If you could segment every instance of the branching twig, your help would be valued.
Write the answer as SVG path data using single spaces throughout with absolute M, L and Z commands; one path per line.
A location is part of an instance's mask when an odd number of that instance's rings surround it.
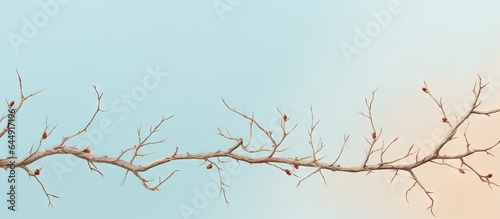
M 456 138 L 455 134 L 472 115 L 483 115 L 490 116 L 500 112 L 500 109 L 477 110 L 481 103 L 480 99 L 481 91 L 488 85 L 482 83 L 482 79 L 478 76 L 478 81 L 473 90 L 474 98 L 472 104 L 465 114 L 452 123 L 445 113 L 443 103 L 432 95 L 426 83 L 422 90 L 430 96 L 443 114 L 442 122 L 446 123 L 449 129 L 442 141 L 436 144 L 430 153 L 420 156 L 420 149 L 414 149 L 413 144 L 406 152 L 396 159 L 385 161 L 384 156 L 388 149 L 398 141 L 399 135 L 387 144 L 382 139 L 382 146 L 375 147 L 382 134 L 382 128 L 377 130 L 374 125 L 373 106 L 376 90 L 372 91 L 371 100 L 365 99 L 367 113 L 359 113 L 368 119 L 372 132 L 370 137 L 365 137 L 369 147 L 361 164 L 357 166 L 344 166 L 337 164 L 343 153 L 350 135 L 344 135 L 343 143 L 339 153 L 333 161 L 328 162 L 322 161 L 326 156 L 319 157 L 319 152 L 326 147 L 321 139 L 314 144 L 313 134 L 317 127 L 319 121 L 315 121 L 313 111 L 311 106 L 311 124 L 308 130 L 310 154 L 292 157 L 280 157 L 285 140 L 298 124 L 289 129 L 290 117 L 278 110 L 280 115 L 278 135 L 273 135 L 272 131 L 265 128 L 260 122 L 255 119 L 254 114 L 248 115 L 229 106 L 223 98 L 222 103 L 231 111 L 249 122 L 249 132 L 248 139 L 233 135 L 227 130 L 218 129 L 218 134 L 233 143 L 226 149 L 202 153 L 180 153 L 177 146 L 172 153 L 146 163 L 138 164 L 134 162 L 136 157 L 148 156 L 140 151 L 147 146 L 164 143 L 165 139 L 154 141 L 150 140 L 153 135 L 159 132 L 161 126 L 173 116 L 163 117 L 158 124 L 150 126 L 149 131 L 143 139 L 140 127 L 137 131 L 138 141 L 133 147 L 122 150 L 115 158 L 91 153 L 90 146 L 83 150 L 67 145 L 67 141 L 87 131 L 101 110 L 101 101 L 102 95 L 95 86 L 93 87 L 97 97 L 97 107 L 87 123 L 82 129 L 71 135 L 63 137 L 62 141 L 41 151 L 42 141 L 51 135 L 56 126 L 50 129 L 50 125 L 46 122 L 44 133 L 35 150 L 30 150 L 30 154 L 17 160 L 15 165 L 25 170 L 38 181 L 49 201 L 49 206 L 53 206 L 50 197 L 58 197 L 48 193 L 38 177 L 29 170 L 27 166 L 34 162 L 54 155 L 61 154 L 71 155 L 86 161 L 90 170 L 104 175 L 95 165 L 100 164 L 110 164 L 125 170 L 123 185 L 129 172 L 133 173 L 141 182 L 146 189 L 156 191 L 179 170 L 174 170 L 164 179 L 158 178 L 158 182 L 151 186 L 151 180 L 144 179 L 141 173 L 158 166 L 176 161 L 187 160 L 198 160 L 209 163 L 211 169 L 214 165 L 219 173 L 220 187 L 220 193 L 229 204 L 225 191 L 227 185 L 222 180 L 220 164 L 222 163 L 221 158 L 227 158 L 251 164 L 261 164 L 275 167 L 287 175 L 299 177 L 298 175 L 282 166 L 291 165 L 295 170 L 300 167 L 311 168 L 312 172 L 299 180 L 297 186 L 318 172 L 326 185 L 326 181 L 323 171 L 355 173 L 362 172 L 368 173 L 387 170 L 394 171 L 394 175 L 391 180 L 391 184 L 399 173 L 408 173 L 410 178 L 414 180 L 414 184 L 407 190 L 406 195 L 407 201 L 409 191 L 417 185 L 422 189 L 431 201 L 429 208 L 433 215 L 434 199 L 414 172 L 415 168 L 428 164 L 437 164 L 456 169 L 449 161 L 458 161 L 469 170 L 475 173 L 481 181 L 490 186 L 499 186 L 491 180 L 493 174 L 482 174 L 464 159 L 480 153 L 492 155 L 491 150 L 500 144 L 500 140 L 490 146 L 472 149 L 467 134 L 468 123 L 466 123 L 464 134 L 465 148 L 464 152 L 456 154 L 444 155 L 439 152 L 452 140 Z M 256 132 L 260 132 L 265 135 L 271 144 L 270 146 L 262 145 L 256 149 L 249 148 L 252 139 Z M 27 96 L 23 96 L 21 79 L 18 74 L 21 93 L 20 102 L 17 108 L 19 110 L 24 101 L 39 92 Z M 9 160 L 0 158 L 0 167 L 8 169 Z M 379 155 L 377 163 L 369 158 L 375 153 Z M 122 157 L 128 152 L 132 152 L 131 158 L 126 160 Z M 4 128 L 0 133 L 0 138 L 6 133 Z M 0 121 L 4 120 L 6 116 L 1 116 Z M 212 162 L 216 158 L 218 162 Z

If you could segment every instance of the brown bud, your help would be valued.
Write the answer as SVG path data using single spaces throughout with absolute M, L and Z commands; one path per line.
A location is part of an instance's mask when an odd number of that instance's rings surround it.
M 443 123 L 447 123 L 448 121 L 446 117 L 443 117 L 442 120 Z
M 295 164 L 294 167 L 295 169 L 299 169 L 299 165 L 297 164 Z
M 376 139 L 377 135 L 376 136 L 376 132 L 373 132 L 372 134 L 372 138 L 375 139 Z
M 206 169 L 212 169 L 213 166 L 211 162 L 210 165 L 209 163 L 206 167 Z
M 8 106 L 9 106 L 10 109 L 12 106 L 13 106 L 15 102 L 13 101 L 11 101 Z
M 465 174 L 465 171 L 463 169 L 459 169 L 459 173 L 464 174 Z
M 35 175 L 39 175 L 40 174 L 40 170 L 42 169 L 35 169 L 34 174 Z
M 422 87 L 422 91 L 426 93 L 428 93 L 429 92 L 427 88 L 426 87 Z
M 85 148 L 82 152 L 86 153 L 90 153 L 91 152 L 89 148 Z
M 286 122 L 288 119 L 288 117 L 285 113 L 283 116 L 283 120 Z
M 492 178 L 493 175 L 491 173 L 486 176 L 488 178 Z
M 288 169 L 285 170 L 286 174 L 290 176 L 291 175 L 291 171 Z
M 42 139 L 46 139 L 48 135 L 47 134 L 46 132 L 43 132 L 42 137 Z

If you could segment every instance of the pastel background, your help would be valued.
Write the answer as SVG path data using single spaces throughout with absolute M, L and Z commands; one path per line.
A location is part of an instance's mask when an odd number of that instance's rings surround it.
M 104 120 L 112 122 L 113 130 L 106 133 L 80 136 L 69 143 L 82 148 L 84 143 L 92 142 L 92 153 L 113 156 L 137 143 L 136 129 L 158 122 L 163 115 L 177 115 L 166 123 L 156 139 L 167 138 L 167 143 L 150 148 L 157 154 L 138 160 L 144 162 L 169 153 L 178 145 L 181 152 L 203 152 L 226 148 L 232 144 L 217 135 L 217 127 L 227 127 L 235 135 L 248 136 L 247 122 L 226 109 L 221 102 L 221 96 L 237 109 L 255 113 L 257 119 L 270 128 L 276 127 L 276 107 L 288 113 L 299 126 L 285 144 L 290 150 L 287 155 L 308 155 L 307 133 L 310 123 L 309 107 L 313 106 L 316 118 L 321 119 L 316 135 L 327 144 L 327 160 L 333 160 L 340 149 L 344 133 L 352 136 L 340 165 L 360 165 L 367 147 L 362 136 L 371 134 L 368 121 L 356 112 L 365 111 L 364 100 L 374 89 L 379 88 L 374 104 L 375 126 L 384 128 L 383 138 L 388 142 L 399 134 L 401 140 L 392 148 L 394 156 L 405 153 L 412 143 L 432 141 L 433 132 L 445 129 L 438 108 L 420 89 L 425 79 L 435 95 L 442 96 L 449 111 L 455 113 L 454 106 L 465 107 L 464 102 L 470 95 L 478 73 L 491 83 L 483 107 L 500 107 L 500 35 L 499 2 L 495 1 L 282 1 L 213 0 L 209 1 L 73 1 L 39 0 L 35 1 L 1 1 L 0 14 L 0 94 L 9 100 L 18 98 L 17 69 L 23 77 L 25 93 L 48 89 L 26 103 L 19 115 L 18 154 L 25 155 L 32 143 L 38 141 L 46 118 L 58 127 L 42 147 L 48 147 L 60 141 L 60 137 L 74 133 L 85 125 L 95 108 L 96 101 L 93 84 L 103 93 L 103 110 L 90 130 L 99 131 L 99 122 Z M 86 163 L 62 155 L 49 157 L 30 165 L 32 169 L 43 167 L 40 177 L 49 192 L 62 197 L 53 200 L 54 208 L 48 208 L 46 198 L 37 182 L 18 170 L 18 210 L 14 214 L 6 209 L 6 203 L 0 205 L 0 218 L 137 218 L 141 217 L 174 218 L 434 218 L 426 208 L 431 203 L 418 187 L 409 193 L 409 204 L 405 199 L 405 192 L 414 182 L 404 174 L 389 186 L 390 172 L 377 172 L 369 175 L 325 172 L 327 186 L 317 174 L 296 188 L 297 180 L 270 166 L 240 164 L 227 179 L 229 208 L 220 196 L 212 196 L 195 206 L 198 193 L 218 183 L 199 161 L 176 162 L 153 169 L 145 174 L 148 178 L 164 177 L 174 169 L 182 170 L 156 192 L 145 190 L 138 180 L 130 175 L 124 185 L 120 186 L 125 171 L 110 165 L 97 165 L 106 177 L 89 171 Z M 434 165 L 426 165 L 415 170 L 422 181 L 434 193 L 436 218 L 496 218 L 500 213 L 500 188 L 491 190 L 469 171 L 463 175 L 452 169 Z M 489 117 L 472 116 L 469 133 L 473 146 L 487 147 L 500 139 L 500 115 Z M 495 158 L 481 154 L 467 160 L 484 173 L 493 173 L 493 179 L 500 177 L 500 151 L 497 147 Z M 124 95 L 132 96 L 140 90 L 149 68 L 169 74 L 156 81 L 156 86 L 126 105 Z M 341 45 L 356 46 L 357 27 L 361 31 L 378 21 L 378 29 L 371 29 L 369 39 L 352 54 L 346 55 Z M 6 171 L 0 171 L 0 191 L 7 191 Z M 463 139 L 458 139 L 449 153 L 464 150 Z M 36 18 L 35 31 L 23 33 L 27 22 L 33 23 Z M 391 16 L 381 23 L 376 17 L 383 11 L 388 11 Z M 295 173 L 304 178 L 312 169 L 302 168 Z M 192 214 L 188 216 L 180 210 L 190 208 Z M 11 42 L 15 34 L 18 44 Z

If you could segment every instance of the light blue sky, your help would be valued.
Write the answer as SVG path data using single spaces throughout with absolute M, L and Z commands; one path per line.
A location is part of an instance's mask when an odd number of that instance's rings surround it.
M 105 113 L 100 114 L 95 122 L 108 121 L 114 129 L 96 140 L 99 124 L 95 123 L 90 135 L 75 138 L 70 144 L 93 141 L 92 151 L 97 154 L 113 156 L 136 143 L 136 128 L 156 123 L 163 115 L 177 115 L 167 122 L 157 138 L 166 137 L 168 142 L 150 149 L 158 154 L 138 161 L 146 161 L 171 152 L 177 145 L 182 152 L 206 152 L 228 147 L 231 143 L 216 134 L 217 127 L 226 127 L 235 134 L 247 135 L 247 123 L 224 107 L 221 101 L 222 96 L 235 108 L 251 112 L 266 126 L 275 128 L 276 107 L 286 111 L 299 126 L 287 142 L 292 154 L 308 154 L 307 129 L 310 123 L 309 106 L 314 106 L 316 117 L 322 120 L 318 132 L 328 146 L 329 158 L 333 160 L 340 147 L 344 133 L 351 134 L 351 141 L 341 164 L 358 166 L 366 148 L 362 136 L 370 131 L 368 124 L 356 111 L 365 111 L 363 100 L 374 89 L 379 88 L 376 104 L 379 125 L 385 126 L 388 140 L 405 132 L 408 143 L 427 138 L 428 130 L 440 124 L 432 123 L 421 126 L 415 123 L 438 113 L 430 101 L 417 93 L 424 79 L 452 103 L 460 103 L 469 92 L 477 73 L 496 81 L 500 80 L 498 61 L 500 45 L 499 3 L 495 1 L 470 2 L 466 1 L 225 1 L 149 1 L 140 3 L 119 1 L 70 1 L 41 0 L 37 1 L 3 1 L 0 10 L 0 50 L 1 94 L 8 99 L 18 98 L 17 68 L 24 79 L 25 93 L 48 89 L 27 102 L 19 116 L 19 154 L 26 154 L 33 142 L 37 141 L 43 129 L 45 117 L 59 126 L 43 147 L 53 146 L 63 136 L 75 132 L 85 124 L 95 108 L 96 98 L 91 86 L 95 84 L 104 95 L 102 102 Z M 230 187 L 226 192 L 231 203 L 228 208 L 221 197 L 209 198 L 209 204 L 198 209 L 192 204 L 197 192 L 215 184 L 209 173 L 198 161 L 174 163 L 156 168 L 145 174 L 149 177 L 165 176 L 173 169 L 181 170 L 156 193 L 144 189 L 136 178 L 130 176 L 124 186 L 120 186 L 124 171 L 113 166 L 98 165 L 105 177 L 90 172 L 85 162 L 74 163 L 65 156 L 53 156 L 32 164 L 30 168 L 44 167 L 40 177 L 48 190 L 62 198 L 53 200 L 55 208 L 47 208 L 46 198 L 37 182 L 19 171 L 18 211 L 12 214 L 1 204 L 0 218 L 25 218 L 37 216 L 56 218 L 137 218 L 143 216 L 165 218 L 183 218 L 179 209 L 188 206 L 195 208 L 197 213 L 188 218 L 408 218 L 433 218 L 426 209 L 428 202 L 421 191 L 414 191 L 411 204 L 405 204 L 404 193 L 409 181 L 392 191 L 381 173 L 364 178 L 364 174 L 327 173 L 328 187 L 317 175 L 296 189 L 298 181 L 269 166 L 241 164 L 228 179 Z M 373 15 L 387 12 L 391 19 L 370 37 L 366 46 L 356 45 L 357 27 L 366 35 L 366 27 L 378 21 Z M 447 203 L 453 191 L 436 197 L 436 213 L 449 217 L 461 203 Z M 144 88 L 143 81 L 149 74 L 148 68 L 168 73 L 149 89 Z M 33 16 L 39 18 L 42 26 L 36 26 L 36 34 L 29 31 L 23 34 L 24 20 L 33 21 Z M 123 97 L 137 95 L 141 90 L 146 92 L 143 97 L 133 99 L 136 106 L 127 106 Z M 44 2 L 56 2 L 57 10 L 50 4 L 51 13 L 44 24 Z M 346 44 L 358 47 L 357 53 L 346 56 L 340 47 Z M 6 189 L 5 172 L 0 171 L 0 192 Z M 70 172 L 57 174 L 54 168 L 62 165 Z M 481 213 L 491 216 L 496 209 L 486 207 Z M 500 204 L 498 191 L 487 193 Z M 224 12 L 217 11 L 213 4 L 230 9 Z M 305 177 L 311 170 L 301 170 L 296 173 Z M 484 189 L 480 183 L 471 178 L 472 185 Z M 493 91 L 491 97 L 499 100 L 499 94 Z M 415 131 L 407 131 L 411 123 Z M 389 13 L 391 7 L 399 13 Z M 120 109 L 129 111 L 126 116 Z

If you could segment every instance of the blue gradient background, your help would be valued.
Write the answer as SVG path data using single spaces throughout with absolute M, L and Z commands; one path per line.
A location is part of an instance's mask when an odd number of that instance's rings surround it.
M 402 140 L 393 153 L 405 153 L 410 144 L 428 139 L 434 129 L 444 126 L 434 119 L 440 118 L 439 109 L 419 90 L 425 79 L 437 96 L 442 95 L 447 105 L 460 104 L 471 91 L 477 73 L 495 82 L 485 106 L 498 107 L 500 36 L 499 1 L 400 1 L 401 13 L 392 16 L 390 23 L 348 62 L 339 47 L 342 42 L 352 44 L 356 28 L 363 29 L 368 22 L 375 20 L 370 13 L 387 9 L 388 1 L 244 1 L 219 18 L 212 1 L 148 1 L 139 3 L 128 1 L 68 1 L 26 45 L 22 44 L 16 54 L 8 38 L 9 33 L 21 34 L 24 16 L 30 20 L 35 13 L 42 11 L 39 1 L 3 1 L 0 10 L 0 93 L 9 100 L 18 98 L 17 68 L 23 77 L 25 93 L 48 89 L 27 102 L 18 116 L 18 153 L 24 156 L 43 131 L 45 118 L 58 126 L 51 137 L 44 142 L 43 148 L 59 143 L 61 137 L 82 129 L 95 109 L 96 99 L 91 85 L 96 85 L 103 94 L 103 112 L 91 128 L 95 130 L 102 119 L 111 120 L 114 130 L 103 135 L 101 143 L 92 146 L 92 153 L 115 156 L 123 149 L 133 146 L 137 142 L 136 128 L 158 122 L 161 116 L 176 114 L 162 129 L 156 139 L 167 138 L 167 143 L 149 148 L 157 154 L 137 160 L 143 162 L 171 153 L 177 145 L 181 152 L 205 152 L 229 147 L 232 143 L 217 135 L 217 127 L 226 127 L 235 135 L 248 136 L 247 123 L 224 107 L 220 98 L 224 97 L 232 106 L 249 113 L 255 112 L 256 118 L 268 127 L 276 126 L 276 107 L 288 113 L 299 126 L 285 144 L 291 148 L 286 156 L 305 155 L 309 153 L 307 130 L 310 124 L 309 106 L 313 105 L 316 118 L 321 119 L 317 134 L 327 143 L 326 159 L 333 160 L 340 149 L 344 133 L 351 134 L 351 140 L 340 163 L 344 165 L 360 165 L 367 146 L 362 136 L 370 133 L 369 123 L 356 112 L 365 110 L 364 99 L 372 90 L 379 88 L 375 105 L 376 126 L 383 126 L 387 142 L 399 134 Z M 227 196 L 231 204 L 227 208 L 222 197 L 208 198 L 208 204 L 199 210 L 192 205 L 196 192 L 216 183 L 199 161 L 181 161 L 155 168 L 143 175 L 148 178 L 165 177 L 174 169 L 182 170 L 156 192 L 147 191 L 132 174 L 121 187 L 124 171 L 113 166 L 97 164 L 106 177 L 89 171 L 86 162 L 74 164 L 75 160 L 61 155 L 43 159 L 31 165 L 31 169 L 44 167 L 40 178 L 48 191 L 61 197 L 53 200 L 54 208 L 47 208 L 47 200 L 37 182 L 18 169 L 18 205 L 15 213 L 6 210 L 6 204 L 0 205 L 0 218 L 138 218 L 142 217 L 183 218 L 180 208 L 190 206 L 197 210 L 190 218 L 434 218 L 426 209 L 430 202 L 417 187 L 409 194 L 410 204 L 406 203 L 404 195 L 413 182 L 406 176 L 401 177 L 396 185 L 388 186 L 387 173 L 351 174 L 326 172 L 327 186 L 317 174 L 296 189 L 297 180 L 270 166 L 240 164 L 228 180 Z M 461 175 L 447 168 L 430 166 L 417 169 L 421 179 L 434 194 L 437 218 L 492 218 L 500 214 L 500 189 L 490 190 L 471 174 Z M 122 119 L 120 113 L 112 110 L 112 104 L 141 85 L 150 65 L 170 74 Z M 488 118 L 474 117 L 471 126 L 471 139 L 482 145 L 491 145 L 499 136 L 499 116 Z M 472 160 L 483 171 L 499 176 L 500 159 L 480 156 Z M 7 191 L 6 172 L 0 171 L 0 191 Z M 54 168 L 57 164 L 66 166 L 70 171 L 58 177 Z M 89 138 L 80 135 L 68 144 L 75 145 Z M 311 170 L 300 168 L 296 173 L 304 178 Z

